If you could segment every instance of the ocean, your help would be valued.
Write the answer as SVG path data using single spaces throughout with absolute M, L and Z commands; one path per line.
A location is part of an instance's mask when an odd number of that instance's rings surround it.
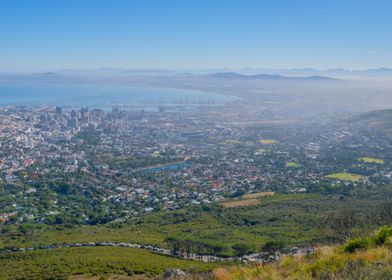
M 138 87 L 134 87 L 118 85 L 88 84 L 80 84 L 38 83 L 0 84 L 0 105 L 26 105 L 30 106 L 41 105 L 50 105 L 74 108 L 87 107 L 108 110 L 112 108 L 121 108 L 129 110 L 138 110 L 142 109 L 150 111 L 154 111 L 161 107 L 170 110 L 178 110 L 182 111 L 193 110 L 200 106 L 217 106 L 238 99 L 237 97 L 195 90 L 174 89 L 170 88 Z

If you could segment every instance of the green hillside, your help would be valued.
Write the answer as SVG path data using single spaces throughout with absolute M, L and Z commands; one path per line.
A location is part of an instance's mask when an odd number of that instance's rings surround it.
M 142 275 L 147 278 L 162 274 L 166 269 L 173 268 L 177 268 L 189 272 L 198 272 L 210 270 L 216 265 L 202 262 L 181 260 L 176 258 L 158 255 L 141 249 L 110 247 L 85 247 L 81 248 L 68 248 L 27 252 L 20 252 L 0 255 L 0 279 L 67 279 L 73 275 L 83 275 L 83 277 L 95 276 L 122 275 L 128 276 L 137 275 Z
M 238 280 L 242 279 L 253 280 L 259 279 L 272 280 L 295 279 L 301 280 L 314 279 L 345 279 L 349 280 L 366 279 L 392 279 L 392 245 L 391 241 L 392 227 L 383 227 L 378 232 L 371 236 L 365 236 L 361 238 L 355 238 L 340 246 L 326 246 L 317 248 L 315 252 L 305 256 L 287 256 L 276 262 L 264 265 L 244 265 L 227 268 L 219 268 L 214 270 L 214 277 L 218 280 Z

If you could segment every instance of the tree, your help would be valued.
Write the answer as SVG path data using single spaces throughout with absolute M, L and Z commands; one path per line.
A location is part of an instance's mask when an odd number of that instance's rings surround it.
M 202 258 L 202 254 L 203 254 L 205 249 L 205 245 L 201 242 L 197 242 L 195 245 L 196 252 L 199 256 L 200 261 Z
M 24 236 L 27 240 L 28 239 L 32 236 L 34 231 L 34 227 L 30 224 L 24 224 L 20 225 L 20 231 Z
M 266 243 L 262 246 L 261 251 L 267 252 L 273 255 L 273 256 L 276 261 L 277 256 L 277 252 L 281 251 L 284 247 L 284 242 L 276 240 L 274 240 Z
M 188 260 L 190 258 L 190 254 L 192 253 L 194 245 L 194 242 L 191 240 L 187 239 L 182 243 L 184 244 L 185 252 L 187 256 Z
M 169 237 L 165 239 L 165 242 L 169 244 L 170 245 L 172 249 L 171 250 L 173 255 L 178 255 L 180 251 L 181 247 L 181 245 L 182 241 L 175 237 Z
M 213 254 L 216 256 L 220 256 L 225 249 L 225 246 L 221 244 L 214 244 L 212 248 L 213 250 Z
M 240 257 L 242 262 L 242 257 L 245 255 L 249 254 L 253 252 L 251 247 L 248 244 L 244 243 L 237 243 L 233 245 L 232 246 L 233 251 L 234 249 L 235 256 Z

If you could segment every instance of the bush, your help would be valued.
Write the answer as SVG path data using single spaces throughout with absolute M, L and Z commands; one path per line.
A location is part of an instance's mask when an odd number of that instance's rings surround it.
M 358 250 L 369 248 L 371 244 L 372 243 L 370 238 L 368 237 L 364 237 L 366 238 L 356 238 L 349 240 L 347 244 L 344 247 L 344 251 L 350 253 L 352 253 Z
M 383 226 L 380 230 L 373 238 L 374 243 L 377 245 L 383 245 L 392 234 L 392 227 Z

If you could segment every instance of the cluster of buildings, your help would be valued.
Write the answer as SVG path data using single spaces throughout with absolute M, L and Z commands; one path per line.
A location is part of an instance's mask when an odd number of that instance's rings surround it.
M 381 165 L 367 165 L 357 161 L 358 157 L 367 155 L 387 157 L 389 143 L 366 130 L 339 122 L 326 125 L 298 124 L 282 121 L 259 121 L 260 116 L 241 113 L 229 107 L 189 112 L 147 112 L 141 111 L 131 112 L 115 109 L 109 112 L 98 109 L 63 110 L 59 107 L 25 107 L 5 106 L 0 108 L 0 185 L 7 198 L 3 203 L 1 219 L 5 220 L 13 217 L 20 220 L 30 219 L 60 224 L 68 215 L 82 223 L 92 223 L 124 218 L 148 212 L 173 210 L 192 205 L 208 204 L 238 197 L 245 193 L 261 191 L 294 192 L 316 191 L 340 184 L 350 187 L 362 184 L 371 185 L 373 176 L 386 184 L 390 182 L 392 173 L 388 161 Z M 336 172 L 362 173 L 365 179 L 361 182 L 340 182 L 336 180 L 325 180 L 325 176 Z

